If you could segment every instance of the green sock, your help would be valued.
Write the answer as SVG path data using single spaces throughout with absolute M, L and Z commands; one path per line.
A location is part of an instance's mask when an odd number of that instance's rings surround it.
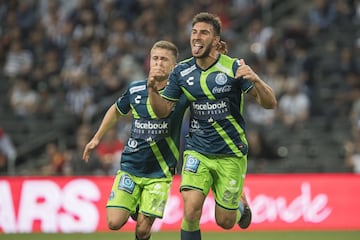
M 184 218 L 183 218 L 181 226 L 181 229 L 186 231 L 193 232 L 191 231 L 196 231 L 200 229 L 199 220 L 192 221 L 188 221 Z

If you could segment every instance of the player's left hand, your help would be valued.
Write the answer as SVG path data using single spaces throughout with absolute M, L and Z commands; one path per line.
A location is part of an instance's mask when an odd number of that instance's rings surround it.
M 239 66 L 236 72 L 235 77 L 235 78 L 239 78 L 241 77 L 252 82 L 255 82 L 260 80 L 259 76 L 252 70 L 250 66 L 249 66 L 245 63 L 244 59 L 240 59 L 239 62 Z

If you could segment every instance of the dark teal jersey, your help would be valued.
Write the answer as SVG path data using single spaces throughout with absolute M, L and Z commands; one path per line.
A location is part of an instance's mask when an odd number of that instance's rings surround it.
M 172 101 L 178 101 L 184 94 L 190 103 L 190 129 L 186 141 L 185 149 L 194 150 L 206 155 L 207 154 L 229 155 L 242 156 L 247 154 L 248 146 L 245 134 L 245 124 L 243 114 L 244 94 L 253 88 L 253 84 L 249 81 L 242 78 L 235 79 L 235 74 L 240 62 L 236 59 L 220 54 L 216 62 L 207 69 L 204 70 L 198 67 L 194 58 L 187 59 L 177 65 L 171 75 L 167 86 L 162 95 L 165 98 Z
M 181 129 L 180 124 L 182 120 L 184 112 L 186 108 L 186 97 L 182 98 L 168 118 L 158 119 L 153 111 L 148 97 L 147 80 L 138 81 L 132 82 L 124 93 L 115 103 L 118 111 L 123 115 L 131 111 L 133 115 L 131 133 L 121 157 L 120 169 L 136 176 L 141 177 L 155 178 L 170 177 L 176 166 L 179 156 L 180 137 Z

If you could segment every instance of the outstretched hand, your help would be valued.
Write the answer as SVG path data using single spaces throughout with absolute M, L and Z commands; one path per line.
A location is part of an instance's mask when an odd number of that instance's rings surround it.
M 92 150 L 96 148 L 99 143 L 99 141 L 94 139 L 93 139 L 88 143 L 87 143 L 83 152 L 83 156 L 82 157 L 85 162 L 88 162 L 90 158 L 90 154 Z
M 235 77 L 235 78 L 239 78 L 241 77 L 245 79 L 255 83 L 255 82 L 260 80 L 259 76 L 252 70 L 250 66 L 249 66 L 245 63 L 244 59 L 241 59 L 237 62 L 239 62 L 239 66 L 236 72 Z

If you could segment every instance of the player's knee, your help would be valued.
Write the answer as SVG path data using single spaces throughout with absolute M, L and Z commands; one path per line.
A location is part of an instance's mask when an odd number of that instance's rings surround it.
M 111 220 L 108 220 L 108 228 L 111 230 L 119 230 L 122 226 L 122 224 L 115 222 Z
M 137 226 L 136 229 L 136 235 L 138 239 L 149 239 L 151 232 L 150 233 L 151 227 L 150 228 L 145 226 Z
M 197 208 L 193 206 L 189 205 L 191 206 L 185 206 L 184 212 L 184 216 L 187 220 L 192 221 L 194 221 L 200 219 L 202 213 L 202 209 L 201 208 Z
M 110 222 L 108 224 L 108 228 L 111 230 L 119 230 L 120 229 L 120 225 L 114 224 Z
M 233 228 L 233 227 L 235 224 L 233 220 L 228 218 L 223 218 L 219 219 L 216 219 L 216 221 L 217 225 L 224 229 L 228 230 L 229 229 Z

